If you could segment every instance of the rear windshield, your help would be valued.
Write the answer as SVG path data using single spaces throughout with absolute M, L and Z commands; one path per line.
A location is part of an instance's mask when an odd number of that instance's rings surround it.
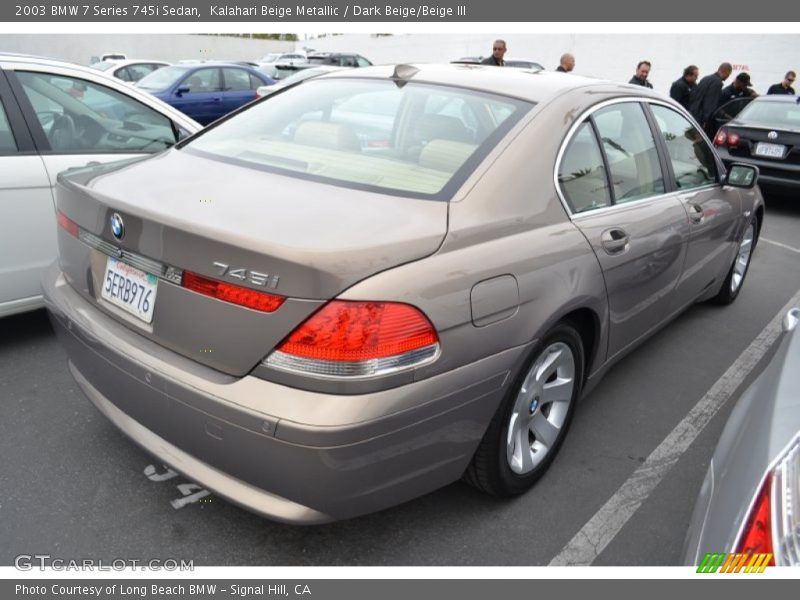
M 274 95 L 194 138 L 185 149 L 215 158 L 255 168 L 352 187 L 415 197 L 446 199 L 460 186 L 475 167 L 510 129 L 534 105 L 517 99 L 456 88 L 410 82 L 401 87 L 389 80 L 337 79 L 313 79 L 303 84 Z
M 756 124 L 771 127 L 778 127 L 783 126 L 794 129 L 800 129 L 800 105 L 796 102 L 791 102 L 753 101 L 738 115 L 738 120 L 744 121 L 748 124 Z

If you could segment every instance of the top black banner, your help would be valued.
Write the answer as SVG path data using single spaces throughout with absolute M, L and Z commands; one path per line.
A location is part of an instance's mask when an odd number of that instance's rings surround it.
M 752 3 L 739 0 L 700 2 L 693 0 L 676 0 L 644 3 L 640 0 L 608 0 L 582 3 L 508 0 L 392 0 L 355 2 L 347 0 L 273 0 L 263 2 L 248 0 L 171 0 L 148 3 L 144 0 L 59 1 L 37 2 L 29 0 L 13 0 L 0 6 L 0 22 L 243 22 L 266 23 L 297 22 L 409 22 L 700 22 L 713 23 L 736 22 L 791 22 L 800 20 L 800 4 L 778 0 L 760 0 L 756 8 Z

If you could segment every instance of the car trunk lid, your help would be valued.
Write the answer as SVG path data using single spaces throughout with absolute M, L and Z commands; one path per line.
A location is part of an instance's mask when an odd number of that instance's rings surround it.
M 150 159 L 71 172 L 61 178 L 57 196 L 57 210 L 80 227 L 80 241 L 59 228 L 60 264 L 71 284 L 104 311 L 149 338 L 199 362 L 231 374 L 244 375 L 313 311 L 357 282 L 380 271 L 430 255 L 437 250 L 447 231 L 447 203 L 367 192 L 260 171 L 172 150 Z M 157 294 L 150 324 L 101 298 L 110 256 L 157 276 Z M 193 292 L 181 286 L 181 271 L 243 288 L 287 297 L 279 309 L 269 314 Z M 125 234 L 118 240 L 111 229 L 114 214 L 124 222 Z

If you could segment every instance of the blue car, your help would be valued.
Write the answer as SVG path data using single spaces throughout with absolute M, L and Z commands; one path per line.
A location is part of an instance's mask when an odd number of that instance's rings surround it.
M 204 125 L 208 124 L 258 97 L 255 91 L 261 86 L 275 84 L 274 80 L 255 69 L 244 65 L 228 63 L 202 63 L 198 64 L 169 66 L 155 71 L 141 79 L 136 86 L 145 90 Z

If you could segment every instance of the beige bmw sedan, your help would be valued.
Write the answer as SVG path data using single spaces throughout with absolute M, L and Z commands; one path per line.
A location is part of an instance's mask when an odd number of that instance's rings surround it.
M 60 176 L 57 194 L 59 257 L 42 283 L 52 321 L 69 354 L 70 370 L 90 401 L 128 436 L 171 467 L 235 503 L 279 521 L 308 524 L 352 517 L 403 502 L 462 478 L 498 497 L 521 494 L 547 471 L 562 444 L 579 401 L 617 360 L 695 301 L 732 302 L 740 293 L 765 214 L 754 166 L 734 165 L 727 171 L 698 127 L 680 106 L 649 90 L 568 75 L 464 65 L 400 65 L 334 72 L 273 94 L 154 157 Z

